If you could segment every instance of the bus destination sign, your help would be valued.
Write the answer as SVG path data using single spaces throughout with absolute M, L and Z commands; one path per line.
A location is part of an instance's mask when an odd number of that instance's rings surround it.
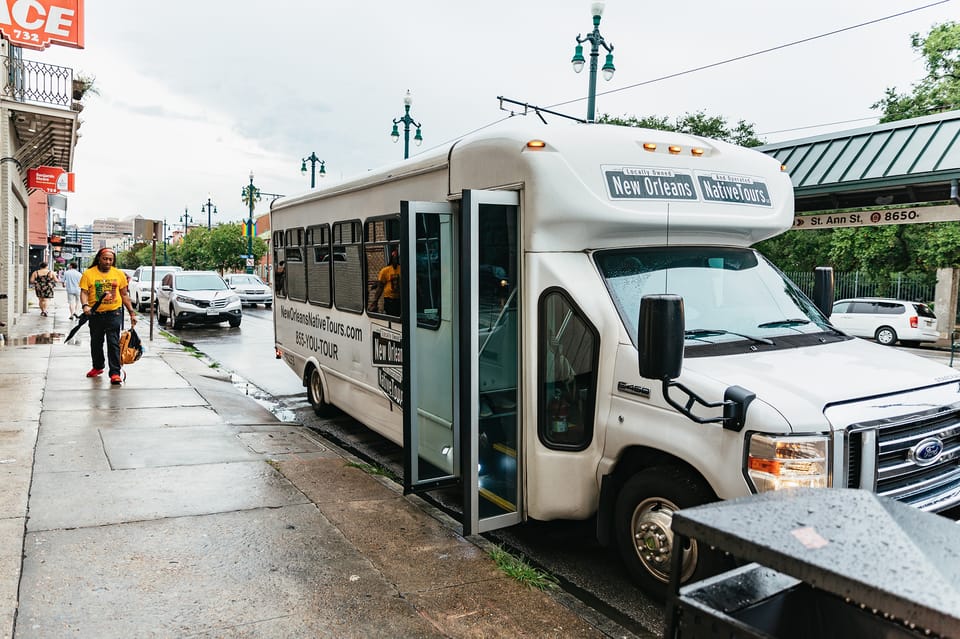
M 691 174 L 668 169 L 654 167 L 602 166 L 609 196 L 613 200 L 698 200 Z
M 766 184 L 758 179 L 747 176 L 714 173 L 708 174 L 697 174 L 700 188 L 706 201 L 772 207 L 772 202 Z

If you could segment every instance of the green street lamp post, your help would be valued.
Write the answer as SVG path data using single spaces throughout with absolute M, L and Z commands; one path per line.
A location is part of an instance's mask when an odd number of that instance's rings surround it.
M 609 81 L 613 77 L 615 70 L 613 62 L 613 53 L 614 47 L 612 43 L 607 43 L 600 33 L 599 27 L 604 7 L 604 2 L 594 2 L 591 7 L 593 23 L 593 31 L 582 38 L 577 34 L 575 52 L 571 62 L 576 73 L 581 72 L 585 63 L 582 43 L 589 41 L 591 45 L 590 56 L 590 65 L 589 86 L 587 110 L 587 121 L 591 123 L 595 122 L 596 79 L 599 51 L 601 45 L 607 52 L 605 62 L 601 70 L 605 80 Z
M 208 230 L 212 229 L 211 228 L 211 213 L 218 213 L 216 206 L 212 202 L 209 193 L 206 204 L 202 204 L 200 208 L 202 213 L 205 209 L 208 216 Z
M 306 164 L 309 160 L 311 164 L 310 172 L 311 178 L 311 189 L 315 188 L 315 186 L 317 173 L 316 166 L 319 162 L 319 175 L 321 178 L 325 177 L 325 161 L 320 160 L 316 155 L 315 152 L 311 152 L 310 156 L 302 160 L 301 171 L 301 175 L 306 175 L 308 170 Z
M 249 185 L 244 187 L 242 191 L 242 199 L 248 206 L 249 210 L 249 214 L 247 230 L 247 259 L 251 260 L 253 256 L 253 231 L 254 225 L 253 216 L 255 203 L 261 199 L 260 190 L 255 186 L 253 181 L 254 175 L 252 169 L 249 175 Z M 254 270 L 252 265 L 246 266 L 246 273 L 252 274 Z M 251 264 L 251 262 L 246 263 Z
M 169 238 L 168 239 L 166 228 L 166 220 L 164 217 L 163 224 L 163 234 L 164 244 L 163 251 L 164 249 L 163 258 L 163 264 L 167 266 L 167 246 Z
M 187 234 L 189 225 L 192 221 L 193 223 L 193 218 L 189 214 L 186 206 L 182 217 L 177 218 L 182 222 L 184 230 L 184 238 Z
M 394 143 L 398 142 L 400 134 L 399 135 L 398 124 L 403 123 L 404 127 L 404 160 L 409 157 L 410 124 L 414 124 L 416 128 L 414 139 L 415 144 L 418 146 L 422 143 L 421 124 L 415 121 L 410 115 L 410 110 L 412 102 L 411 92 L 407 90 L 404 100 L 404 113 L 402 117 L 393 120 L 393 128 L 391 133 Z

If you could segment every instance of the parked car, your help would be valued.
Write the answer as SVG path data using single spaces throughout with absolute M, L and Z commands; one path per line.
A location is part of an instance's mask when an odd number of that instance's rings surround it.
M 165 275 L 159 290 L 158 301 L 159 324 L 165 325 L 169 316 L 172 328 L 179 328 L 188 323 L 203 324 L 229 322 L 231 327 L 237 327 L 241 325 L 242 311 L 239 296 L 229 288 L 219 274 L 213 271 L 177 271 Z
M 153 275 L 151 266 L 145 265 L 137 268 L 129 279 L 128 286 L 132 303 L 141 311 L 146 311 L 150 303 L 150 286 Z M 156 266 L 156 278 L 154 282 L 154 304 L 158 298 L 158 292 L 162 279 L 166 274 L 184 270 L 179 266 Z
M 266 308 L 271 308 L 273 300 L 272 290 L 255 274 L 236 273 L 224 275 L 224 279 L 228 286 L 235 291 L 240 298 L 242 304 L 246 304 L 254 306 L 258 304 L 264 304 Z
M 835 301 L 830 321 L 834 326 L 853 336 L 872 338 L 884 345 L 892 345 L 899 341 L 908 346 L 915 346 L 922 342 L 935 342 L 940 338 L 936 326 L 936 317 L 932 310 L 924 303 L 882 298 L 858 298 Z

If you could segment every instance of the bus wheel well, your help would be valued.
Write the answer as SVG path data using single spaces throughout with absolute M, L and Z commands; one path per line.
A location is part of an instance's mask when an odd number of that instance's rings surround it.
M 635 475 L 645 469 L 656 467 L 673 467 L 681 469 L 689 475 L 697 478 L 709 487 L 708 483 L 698 470 L 682 459 L 660 450 L 648 447 L 637 446 L 624 450 L 612 473 L 602 477 L 601 491 L 597 516 L 597 539 L 604 547 L 613 544 L 613 525 L 617 498 L 623 486 Z
M 328 402 L 322 373 L 316 365 L 308 363 L 304 371 L 303 383 L 307 390 L 308 399 L 314 410 L 315 414 L 321 417 L 329 417 L 336 414 L 336 408 Z

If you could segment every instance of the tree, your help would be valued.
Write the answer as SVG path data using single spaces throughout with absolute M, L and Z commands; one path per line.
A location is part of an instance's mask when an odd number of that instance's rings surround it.
M 629 116 L 617 117 L 606 114 L 601 115 L 597 122 L 608 124 L 681 132 L 725 141 L 742 146 L 749 147 L 758 146 L 764 143 L 755 133 L 754 124 L 739 119 L 736 125 L 731 128 L 723 116 L 708 116 L 703 110 L 692 113 L 688 112 L 682 116 L 678 116 L 672 124 L 667 116 L 646 116 L 639 118 L 635 116 Z
M 241 270 L 245 265 L 245 259 L 240 256 L 246 254 L 247 248 L 247 238 L 244 232 L 244 225 L 240 224 L 218 225 L 212 230 L 208 239 L 208 250 L 212 260 L 216 264 L 216 268 L 222 273 L 229 270 Z M 254 236 L 252 246 L 254 259 L 258 261 L 266 254 L 267 248 L 266 243 L 260 238 Z
M 934 113 L 960 108 L 960 23 L 947 22 L 933 27 L 926 37 L 921 38 L 919 33 L 911 34 L 911 45 L 914 51 L 924 57 L 927 75 L 913 86 L 910 93 L 898 94 L 895 88 L 887 88 L 882 99 L 873 104 L 871 108 L 883 111 L 880 122 L 888 122 L 927 115 Z

